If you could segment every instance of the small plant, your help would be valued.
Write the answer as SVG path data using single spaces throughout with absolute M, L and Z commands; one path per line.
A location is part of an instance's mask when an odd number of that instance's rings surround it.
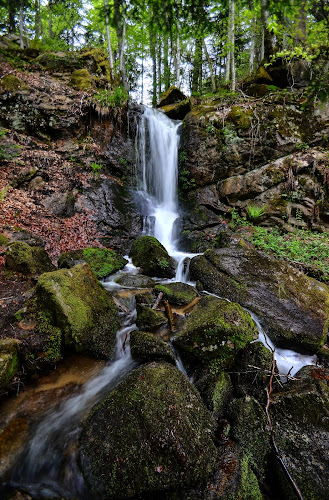
M 184 163 L 187 159 L 187 154 L 185 150 L 182 150 L 179 154 L 179 161 L 180 163 Z
M 0 128 L 0 137 L 2 137 L 7 134 L 8 130 L 6 129 L 4 129 Z
M 164 258 L 163 258 L 158 261 L 158 263 L 159 267 L 164 270 L 168 268 L 169 266 L 169 265 L 168 261 Z
M 106 89 L 102 90 L 95 94 L 94 99 L 103 107 L 123 107 L 127 102 L 129 98 L 128 92 L 122 87 L 117 87 L 113 90 Z
M 206 130 L 209 135 L 212 135 L 214 133 L 214 129 L 213 125 L 209 125 Z
M 256 221 L 262 216 L 265 215 L 266 211 L 266 207 L 260 207 L 256 205 L 248 205 L 246 206 L 247 216 L 248 218 L 251 222 Z
M 10 186 L 9 185 L 4 188 L 5 189 L 0 190 L 0 202 L 4 201 L 5 198 Z
M 246 218 L 247 217 L 241 217 L 237 211 L 233 208 L 230 211 L 231 219 L 230 226 L 232 229 L 240 226 L 244 226 L 249 224 L 249 223 Z
M 196 183 L 195 179 L 191 176 L 190 172 L 184 167 L 180 170 L 179 175 L 179 184 L 180 188 L 182 191 L 186 191 L 192 189 L 196 187 Z
M 295 147 L 296 147 L 297 150 L 307 151 L 310 147 L 307 143 L 303 142 L 299 143 L 297 143 Z
M 92 162 L 91 165 L 92 173 L 95 178 L 98 177 L 99 177 L 101 169 L 102 169 L 102 165 L 94 162 Z
M 127 166 L 128 164 L 127 160 L 125 158 L 121 157 L 120 156 L 119 163 L 119 164 L 123 166 Z

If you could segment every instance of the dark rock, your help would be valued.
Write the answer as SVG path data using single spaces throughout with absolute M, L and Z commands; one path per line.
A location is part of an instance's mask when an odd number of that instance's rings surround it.
M 157 311 L 146 305 L 140 304 L 136 304 L 137 315 L 136 324 L 138 328 L 146 330 L 154 330 L 162 325 L 166 324 L 168 320 L 165 314 L 161 311 Z
M 183 120 L 187 114 L 191 111 L 191 104 L 190 99 L 185 99 L 185 100 L 177 103 L 158 106 L 159 110 L 166 114 L 169 118 L 177 120 Z
M 19 344 L 15 339 L 11 339 L 1 339 L 0 342 L 0 388 L 5 387 L 15 375 L 19 369 L 20 365 L 18 356 Z
M 175 357 L 172 351 L 167 343 L 159 339 L 152 334 L 147 332 L 134 331 L 130 333 L 130 343 L 131 353 L 132 357 L 137 359 L 143 362 L 147 362 L 159 360 L 163 360 L 170 363 L 175 365 Z
M 17 241 L 9 244 L 7 247 L 5 265 L 7 269 L 13 270 L 28 275 L 35 275 L 54 270 L 55 266 L 52 263 L 46 251 L 41 247 L 33 246 L 33 247 L 24 242 Z
M 141 288 L 148 288 L 153 287 L 156 283 L 153 279 L 148 276 L 145 276 L 140 274 L 132 275 L 128 274 L 124 274 L 115 280 L 118 284 L 124 287 Z
M 276 344 L 280 346 L 304 349 L 315 352 L 322 346 L 326 339 L 327 334 L 329 309 L 328 303 L 328 288 L 323 284 L 313 279 L 308 277 L 285 262 L 276 260 L 241 244 L 219 249 L 209 250 L 202 256 L 196 256 L 191 260 L 190 271 L 193 279 L 200 281 L 205 290 L 237 302 L 245 306 L 258 315 L 263 327 Z
M 283 390 L 271 395 L 272 402 L 269 410 L 273 425 L 277 445 L 283 457 L 284 462 L 305 499 L 325 500 L 328 496 L 329 486 L 329 443 L 328 439 L 329 425 L 329 374 L 328 370 L 309 366 L 304 368 L 296 374 L 296 380 L 288 382 Z M 280 492 L 280 498 L 288 499 L 292 498 L 294 494 L 289 482 L 277 463 L 276 491 Z
M 129 262 L 112 250 L 104 248 L 86 248 L 84 249 L 71 251 L 63 254 L 59 257 L 58 264 L 59 268 L 70 268 L 83 262 L 87 262 L 94 273 L 96 274 L 97 278 L 102 279 L 109 275 L 114 273 L 119 270 L 124 268 L 124 266 Z
M 123 499 L 139 495 L 157 495 L 174 491 L 177 496 L 183 489 L 197 485 L 204 485 L 213 469 L 216 455 L 216 450 L 211 437 L 214 427 L 214 422 L 204 406 L 197 392 L 184 375 L 171 365 L 162 363 L 152 363 L 139 368 L 115 389 L 91 414 L 84 425 L 79 444 L 79 454 L 82 471 L 93 492 L 103 498 Z
M 146 275 L 167 278 L 171 278 L 175 276 L 176 262 L 168 253 L 161 243 L 155 238 L 151 236 L 142 236 L 135 240 L 131 248 L 129 255 L 132 259 L 133 264 L 140 268 L 141 273 Z

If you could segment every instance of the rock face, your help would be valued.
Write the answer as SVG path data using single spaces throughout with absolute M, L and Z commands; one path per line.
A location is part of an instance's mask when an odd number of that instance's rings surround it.
M 257 339 L 258 335 L 256 326 L 249 313 L 245 311 L 237 304 L 211 296 L 205 296 L 198 302 L 197 306 L 186 320 L 182 328 L 179 330 L 174 342 L 177 347 L 187 359 L 191 359 L 203 363 L 211 361 L 217 369 L 229 366 L 236 355 L 237 351 L 253 340 Z
M 277 445 L 283 456 L 287 467 L 305 499 L 310 500 L 314 498 L 324 500 L 328 497 L 329 485 L 329 444 L 328 440 L 329 424 L 329 391 L 328 387 L 329 375 L 328 370 L 321 369 L 314 367 L 304 367 L 295 377 L 299 380 L 291 381 L 285 386 L 285 390 L 271 396 L 272 402 L 270 409 Z M 283 488 L 280 498 L 291 499 L 293 494 L 286 479 L 280 471 L 278 472 Z
M 87 262 L 98 278 L 101 279 L 123 268 L 128 262 L 128 261 L 112 250 L 101 248 L 85 248 L 85 249 L 68 252 L 61 255 L 58 262 L 59 268 L 70 268 L 82 262 Z
M 175 491 L 176 495 L 186 488 L 205 483 L 213 468 L 216 450 L 212 440 L 214 422 L 204 406 L 197 392 L 184 375 L 171 365 L 163 363 L 152 363 L 139 368 L 115 389 L 91 414 L 85 424 L 80 438 L 79 449 L 80 460 L 83 473 L 93 492 L 103 498 L 123 499 L 145 494 L 158 494 Z
M 143 362 L 148 362 L 158 360 L 162 360 L 166 361 L 175 365 L 175 357 L 173 353 L 168 344 L 161 340 L 157 338 L 152 334 L 147 332 L 134 331 L 130 333 L 130 343 L 131 353 L 132 357 L 137 359 Z
M 274 260 L 257 251 L 238 245 L 233 245 L 229 247 L 207 251 L 204 255 L 194 257 L 191 262 L 190 269 L 193 278 L 200 281 L 205 289 L 218 295 L 238 302 L 257 314 L 263 326 L 277 346 L 300 348 L 315 352 L 320 349 L 326 339 L 328 328 L 329 302 L 329 292 L 327 287 L 314 279 L 308 277 L 286 263 Z
M 172 257 L 170 257 L 168 253 L 161 243 L 155 238 L 151 236 L 142 236 L 135 240 L 131 248 L 129 255 L 132 259 L 133 264 L 140 268 L 141 273 L 146 275 L 167 278 L 171 278 L 175 276 L 175 271 L 176 263 Z
M 31 246 L 24 242 L 17 242 L 19 241 L 8 244 L 5 264 L 7 269 L 13 270 L 28 275 L 35 275 L 54 270 L 55 266 L 52 264 L 48 255 L 44 248 L 35 246 Z
M 11 380 L 18 370 L 20 365 L 18 355 L 18 342 L 13 339 L 2 339 L 0 342 L 0 388 L 5 387 Z
M 71 269 L 65 269 L 41 275 L 36 286 L 37 303 L 41 310 L 41 316 L 45 332 L 48 325 L 59 330 L 66 347 L 74 347 L 76 351 L 88 353 L 101 357 L 110 358 L 114 355 L 116 340 L 116 333 L 119 326 L 119 317 L 118 312 L 111 296 L 101 285 L 87 264 L 80 264 Z

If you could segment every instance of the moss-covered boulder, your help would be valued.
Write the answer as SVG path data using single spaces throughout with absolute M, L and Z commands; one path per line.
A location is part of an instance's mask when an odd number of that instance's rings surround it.
M 296 379 L 288 382 L 283 390 L 271 395 L 272 403 L 269 410 L 275 433 L 275 440 L 288 469 L 299 488 L 305 500 L 324 500 L 328 498 L 329 484 L 329 443 L 328 439 L 329 425 L 329 370 L 310 366 L 304 368 L 296 374 Z M 277 475 L 275 479 L 276 489 L 280 494 L 280 498 L 287 499 L 293 498 L 294 494 L 284 473 L 277 463 Z
M 93 493 L 102 498 L 120 499 L 146 495 L 150 498 L 166 492 L 174 492 L 177 496 L 183 490 L 192 486 L 205 484 L 214 466 L 216 454 L 216 449 L 212 440 L 214 422 L 202 402 L 198 393 L 183 374 L 170 364 L 162 363 L 151 363 L 138 369 L 130 375 L 94 410 L 85 423 L 79 442 L 79 455 L 83 474 Z
M 98 278 L 101 279 L 123 268 L 128 262 L 126 259 L 119 255 L 115 251 L 105 248 L 94 248 L 90 247 L 85 249 L 70 251 L 63 254 L 59 257 L 58 264 L 59 268 L 70 268 L 82 262 L 87 262 Z
M 209 408 L 216 419 L 222 418 L 227 405 L 232 395 L 233 388 L 230 376 L 229 374 L 223 371 L 218 373 L 206 373 L 196 381 L 195 385 L 207 407 Z
M 20 365 L 18 355 L 18 342 L 14 339 L 7 338 L 0 340 L 0 388 L 5 387 L 15 375 L 19 369 Z
M 80 70 L 75 70 L 72 74 L 70 80 L 71 85 L 77 89 L 78 90 L 86 90 L 91 88 L 92 86 L 92 78 L 88 70 L 86 69 L 78 69 Z
M 256 325 L 248 312 L 247 312 L 238 304 L 211 296 L 204 296 L 198 303 L 196 307 L 179 330 L 174 342 L 185 358 L 195 360 L 202 364 L 210 362 L 210 366 L 216 371 L 221 369 L 230 365 L 239 350 L 243 348 L 248 343 L 258 338 L 258 333 Z
M 9 74 L 5 76 L 0 80 L 0 89 L 4 88 L 3 89 L 10 92 L 16 92 L 24 90 L 28 90 L 29 87 L 17 77 L 13 74 Z
M 88 264 L 81 264 L 69 269 L 63 269 L 41 275 L 38 280 L 36 287 L 36 297 L 37 307 L 42 317 L 44 331 L 46 335 L 47 326 L 60 330 L 65 346 L 72 347 L 79 352 L 89 353 L 100 357 L 109 358 L 114 354 L 116 341 L 116 333 L 119 326 L 119 315 L 111 296 L 98 281 Z
M 169 283 L 165 285 L 159 285 L 155 286 L 154 290 L 156 294 L 163 293 L 163 299 L 168 300 L 170 304 L 177 305 L 186 305 L 193 301 L 197 297 L 197 293 L 194 287 L 185 283 L 176 282 L 174 283 Z
M 81 68 L 82 64 L 79 58 L 78 53 L 68 52 L 44 52 L 36 58 L 36 63 L 49 71 L 70 71 Z
M 168 320 L 165 314 L 161 311 L 157 311 L 146 305 L 142 304 L 136 304 L 137 315 L 136 324 L 138 328 L 145 330 L 154 330 L 161 326 L 166 324 Z
M 164 112 L 169 118 L 179 120 L 183 120 L 187 114 L 191 111 L 191 103 L 190 99 L 186 99 L 182 101 L 177 103 L 176 103 L 164 105 L 160 107 L 160 111 Z
M 167 343 L 159 339 L 152 334 L 147 332 L 135 331 L 130 332 L 130 343 L 131 353 L 132 357 L 137 359 L 143 362 L 148 362 L 157 360 L 161 360 L 161 359 L 170 363 L 175 364 L 175 357 L 172 351 Z
M 7 247 L 5 261 L 6 268 L 15 271 L 28 275 L 35 275 L 54 270 L 55 266 L 51 262 L 46 251 L 41 247 L 33 247 L 23 242 L 12 242 Z
M 140 268 L 141 273 L 150 276 L 154 276 L 162 278 L 171 278 L 175 276 L 176 262 L 168 253 L 161 243 L 155 238 L 151 236 L 141 236 L 135 240 L 131 248 L 129 255 L 132 259 L 132 261 L 135 266 Z
M 151 277 L 139 274 L 134 275 L 128 274 L 122 274 L 124 275 L 118 277 L 115 281 L 115 282 L 123 287 L 132 288 L 148 288 L 153 287 L 156 283 Z
M 258 315 L 262 325 L 271 338 L 278 346 L 305 349 L 315 352 L 322 347 L 327 337 L 329 318 L 329 290 L 327 286 L 312 278 L 308 277 L 285 262 L 276 260 L 252 249 L 241 243 L 224 248 L 206 251 L 204 255 L 193 257 L 190 266 L 190 271 L 193 278 L 201 283 L 204 289 L 239 303 L 246 307 Z

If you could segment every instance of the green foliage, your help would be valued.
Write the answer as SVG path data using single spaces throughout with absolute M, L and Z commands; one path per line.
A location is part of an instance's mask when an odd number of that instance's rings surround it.
M 324 281 L 329 281 L 329 243 L 327 234 L 315 233 L 305 230 L 297 230 L 296 232 L 282 235 L 275 229 L 271 230 L 256 226 L 254 232 L 247 237 L 257 248 L 273 254 L 278 257 L 304 265 L 311 271 L 321 274 Z
M 179 174 L 179 186 L 182 191 L 187 191 L 195 188 L 196 187 L 196 183 L 195 179 L 191 176 L 190 172 L 184 167 L 180 169 Z
M 230 225 L 230 226 L 232 229 L 238 227 L 249 225 L 249 223 L 246 218 L 247 217 L 241 217 L 237 211 L 233 208 L 230 211 L 231 218 Z
M 253 222 L 253 221 L 257 221 L 258 219 L 266 213 L 266 207 L 260 207 L 256 205 L 247 205 L 246 208 L 248 219 Z
M 0 138 L 7 134 L 9 132 L 7 131 L 9 130 L 5 129 L 0 128 Z
M 302 143 L 297 143 L 296 145 L 296 149 L 299 150 L 303 151 L 307 151 L 310 147 L 307 143 L 301 142 Z
M 8 191 L 10 186 L 8 184 L 6 187 L 1 190 L 0 191 L 0 203 L 4 200 Z
M 96 178 L 99 177 L 102 167 L 102 165 L 95 162 L 92 162 L 90 166 L 91 166 L 93 176 Z
M 62 334 L 60 329 L 52 325 L 50 314 L 41 311 L 38 315 L 37 328 L 39 333 L 46 338 L 45 343 L 46 357 L 49 362 L 54 363 L 61 359 L 61 352 Z
M 94 96 L 94 98 L 101 107 L 121 107 L 125 106 L 129 99 L 129 95 L 127 91 L 122 87 L 117 87 L 113 90 L 106 89 L 98 91 Z

